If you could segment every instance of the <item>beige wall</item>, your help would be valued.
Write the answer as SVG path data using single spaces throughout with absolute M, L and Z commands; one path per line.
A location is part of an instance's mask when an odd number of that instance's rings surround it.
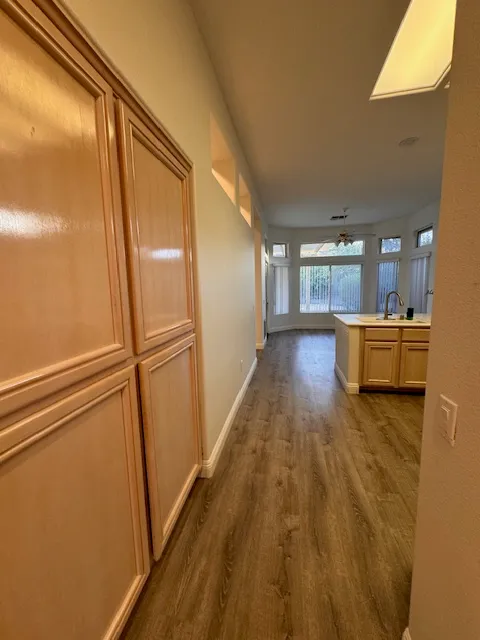
M 113 62 L 130 84 L 194 162 L 195 184 L 197 251 L 200 284 L 199 306 L 202 338 L 205 418 L 204 458 L 208 458 L 235 398 L 255 357 L 255 293 L 253 232 L 211 175 L 210 142 L 210 112 L 214 115 L 236 156 L 239 170 L 253 192 L 253 185 L 214 75 L 207 53 L 188 4 L 183 0 L 65 0 L 65 4 Z
M 438 244 L 437 265 L 423 441 L 418 516 L 414 561 L 410 627 L 412 640 L 478 640 L 480 636 L 480 344 L 479 336 L 480 290 L 480 252 L 474 243 L 480 231 L 480 3 L 476 0 L 458 0 L 456 36 L 450 95 Z M 441 436 L 438 429 L 438 402 L 440 394 L 445 394 L 459 405 L 457 441 L 453 449 Z

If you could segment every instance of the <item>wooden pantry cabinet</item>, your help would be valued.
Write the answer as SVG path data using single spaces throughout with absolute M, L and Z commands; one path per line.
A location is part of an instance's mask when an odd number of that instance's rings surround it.
M 135 351 L 138 356 L 140 381 L 140 398 L 145 430 L 146 455 L 154 557 L 159 558 L 185 499 L 200 469 L 200 455 L 196 351 L 193 293 L 189 171 L 141 121 L 120 101 L 118 105 L 118 118 L 121 134 L 122 181 L 128 241 L 128 261 L 135 340 Z
M 361 378 L 363 387 L 368 388 L 409 390 L 425 390 L 426 384 L 430 330 L 426 328 L 415 329 L 403 328 L 371 328 L 363 329 L 363 358 L 361 362 Z
M 22 638 L 117 639 L 148 575 L 152 554 L 158 559 L 200 467 L 200 440 L 191 229 L 191 163 L 52 0 L 0 0 L 0 140 L 0 264 L 2 275 L 0 394 L 0 637 L 4 640 Z M 142 459 L 147 460 L 148 502 Z M 152 524 L 153 545 L 148 536 L 147 511 Z

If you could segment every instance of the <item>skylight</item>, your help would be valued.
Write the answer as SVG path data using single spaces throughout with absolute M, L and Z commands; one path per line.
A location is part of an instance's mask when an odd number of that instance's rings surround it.
M 445 78 L 451 68 L 456 7 L 456 0 L 411 0 L 410 4 L 392 45 L 371 96 L 371 100 L 430 91 L 436 89 Z

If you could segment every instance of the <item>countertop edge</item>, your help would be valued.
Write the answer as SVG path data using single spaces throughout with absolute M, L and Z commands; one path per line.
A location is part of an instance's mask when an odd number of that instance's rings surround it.
M 385 321 L 370 321 L 366 322 L 358 319 L 357 315 L 364 315 L 362 314 L 334 314 L 334 318 L 343 324 L 350 327 L 363 327 L 365 328 L 370 327 L 383 328 L 387 327 L 404 328 L 416 328 L 431 329 L 431 320 L 419 322 L 414 320 L 405 320 L 401 321 L 389 320 L 387 325 Z

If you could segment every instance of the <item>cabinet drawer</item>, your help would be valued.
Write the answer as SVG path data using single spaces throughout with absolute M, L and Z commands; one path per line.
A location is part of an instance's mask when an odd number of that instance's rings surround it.
M 400 337 L 400 330 L 397 328 L 365 328 L 365 341 L 398 341 Z
M 405 342 L 429 342 L 430 338 L 430 329 L 424 329 L 420 328 L 420 329 L 414 328 L 416 329 L 403 329 L 402 340 Z

